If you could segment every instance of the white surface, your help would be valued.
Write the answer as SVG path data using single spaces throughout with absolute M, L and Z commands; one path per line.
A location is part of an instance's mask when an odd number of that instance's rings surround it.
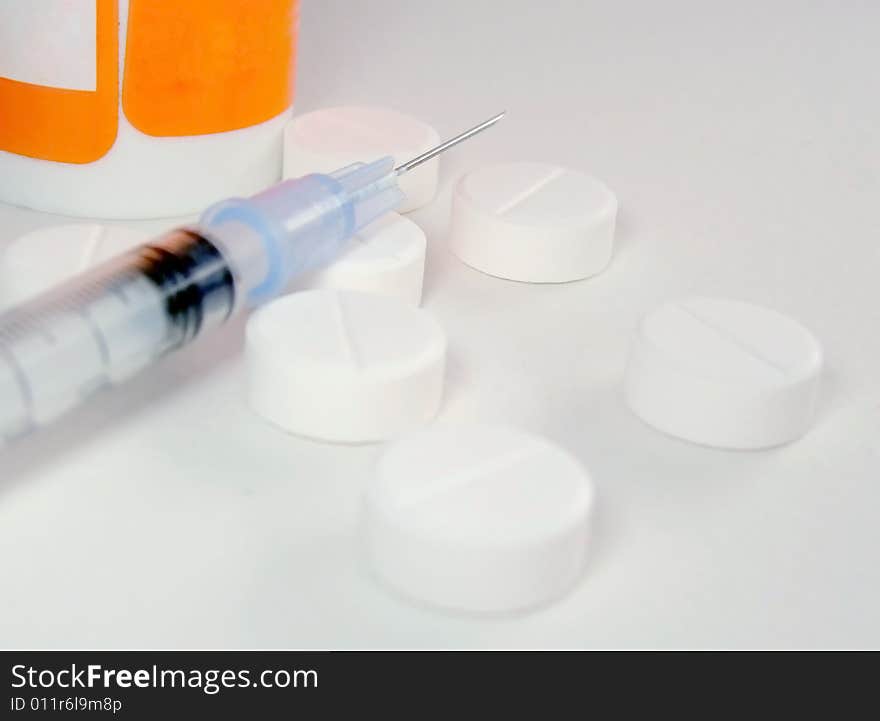
M 150 234 L 139 229 L 93 223 L 80 223 L 42 227 L 18 237 L 0 248 L 0 308 L 7 307 L 50 289 L 74 276 L 139 245 L 149 239 Z
M 255 313 L 248 323 L 246 337 L 248 396 L 252 410 L 282 429 L 304 436 L 347 444 L 388 439 L 422 426 L 435 417 L 442 399 L 446 351 L 446 337 L 437 322 L 426 312 L 392 298 L 352 291 L 314 290 L 295 293 L 274 301 Z
M 427 242 L 424 231 L 412 220 L 392 212 L 375 221 L 352 237 L 340 257 L 329 266 L 300 278 L 295 284 L 295 289 L 323 288 L 369 292 L 392 297 L 417 306 L 421 303 Z
M 38 3 L 15 0 L 0 0 L 0 77 L 31 84 L 81 91 L 95 91 L 97 82 L 96 57 L 96 0 L 44 0 Z
M 496 277 L 529 282 L 563 282 L 586 278 L 602 271 L 611 260 L 617 207 L 615 195 L 601 182 L 583 173 L 550 164 L 516 162 L 480 168 L 462 177 L 455 186 L 449 244 L 454 253 L 470 266 Z
M 720 448 L 755 449 L 771 447 L 797 439 L 810 427 L 818 397 L 822 366 L 822 347 L 809 331 L 794 320 L 772 310 L 732 300 L 703 297 L 673 301 L 649 312 L 639 325 L 633 344 L 624 384 L 627 403 L 640 418 L 661 431 L 690 441 Z
M 505 121 L 443 157 L 439 200 L 413 215 L 430 238 L 424 305 L 449 332 L 451 353 L 443 422 L 502 421 L 544 434 L 582 460 L 602 486 L 591 556 L 584 581 L 564 600 L 526 618 L 457 619 L 397 600 L 373 583 L 358 553 L 358 506 L 380 448 L 342 447 L 298 440 L 269 427 L 245 408 L 241 322 L 215 334 L 0 460 L 0 639 L 5 646 L 152 647 L 703 647 L 880 646 L 880 368 L 880 223 L 877 212 L 880 159 L 880 95 L 868 91 L 880 61 L 880 5 L 873 3 L 744 2 L 726 5 L 695 0 L 536 3 L 532 0 L 416 2 L 327 0 L 303 3 L 298 111 L 353 102 L 401 107 L 450 134 L 507 107 Z M 795 316 L 823 342 L 828 371 L 814 429 L 799 442 L 758 454 L 712 450 L 665 437 L 640 422 L 625 406 L 620 388 L 631 339 L 640 317 L 661 302 L 691 295 L 733 296 Z M 484 164 L 528 157 L 586 170 L 609 183 L 621 201 L 615 260 L 605 273 L 585 282 L 543 286 L 498 281 L 461 265 L 447 250 L 450 189 L 462 172 Z M 5 240 L 58 219 L 2 207 L 0 233 Z
M 466 612 L 485 613 L 524 611 L 550 602 L 565 594 L 582 575 L 587 546 L 594 490 L 588 474 L 576 459 L 545 439 L 510 427 L 462 425 L 440 426 L 411 435 L 387 447 L 378 462 L 375 479 L 369 484 L 364 501 L 365 546 L 377 575 L 405 596 L 433 605 Z
M 346 106 L 321 109 L 295 116 L 284 131 L 284 178 L 293 178 L 312 173 L 329 173 L 357 162 L 369 162 L 391 155 L 397 164 L 409 160 L 437 145 L 441 140 L 436 130 L 425 122 L 390 108 L 362 106 Z M 438 160 L 431 160 L 401 176 L 399 186 L 406 196 L 399 212 L 409 212 L 430 202 L 436 195 L 438 179 Z
M 283 130 L 291 115 L 290 109 L 261 124 L 233 131 L 181 138 L 149 136 L 133 126 L 121 110 L 121 92 L 118 133 L 111 150 L 96 162 L 82 165 L 46 161 L 0 151 L 0 201 L 54 213 L 87 217 L 120 218 L 157 218 L 200 212 L 209 205 L 227 197 L 253 195 L 279 179 L 282 168 Z M 119 0 L 120 33 L 119 48 L 121 68 L 124 64 L 129 0 Z

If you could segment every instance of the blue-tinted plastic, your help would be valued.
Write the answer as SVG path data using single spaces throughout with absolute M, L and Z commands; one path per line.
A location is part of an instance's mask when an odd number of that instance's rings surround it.
M 249 199 L 228 199 L 208 209 L 198 224 L 208 231 L 222 232 L 222 226 L 231 223 L 247 226 L 260 240 L 262 256 L 229 253 L 227 258 L 238 278 L 253 277 L 253 266 L 265 267 L 261 280 L 244 289 L 250 304 L 262 303 L 280 293 L 293 277 L 325 265 L 335 258 L 351 235 L 401 203 L 403 196 L 396 183 L 392 158 L 388 157 L 368 164 L 354 164 L 331 175 L 313 174 L 281 183 Z M 236 263 L 250 266 L 235 268 Z

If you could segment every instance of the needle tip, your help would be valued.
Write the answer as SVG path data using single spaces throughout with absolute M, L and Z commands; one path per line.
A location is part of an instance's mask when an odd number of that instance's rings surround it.
M 402 164 L 395 169 L 395 174 L 400 175 L 425 162 L 438 155 L 449 148 L 471 137 L 493 125 L 503 118 L 507 114 L 505 110 L 447 141 Z

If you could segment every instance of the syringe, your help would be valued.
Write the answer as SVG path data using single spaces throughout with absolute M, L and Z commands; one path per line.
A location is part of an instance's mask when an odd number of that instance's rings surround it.
M 0 445 L 52 422 L 100 390 L 119 384 L 172 350 L 182 348 L 203 333 L 222 324 L 241 311 L 280 295 L 293 277 L 321 266 L 335 258 L 351 235 L 401 203 L 404 196 L 398 186 L 397 177 L 501 120 L 503 112 L 395 168 L 392 157 L 349 166 L 328 175 L 313 174 L 281 183 L 249 199 L 229 199 L 208 209 L 196 225 L 173 230 L 149 243 L 78 276 L 50 292 L 0 315 Z

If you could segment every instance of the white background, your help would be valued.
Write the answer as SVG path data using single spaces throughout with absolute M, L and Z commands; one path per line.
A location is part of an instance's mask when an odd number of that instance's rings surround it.
M 880 211 L 880 96 L 878 89 L 880 6 L 871 0 L 736 2 L 669 0 L 665 2 L 306 0 L 303 10 L 297 111 L 351 102 L 388 105 L 429 120 L 446 136 L 505 107 L 510 115 L 500 126 L 447 155 L 442 165 L 442 191 L 434 204 L 411 215 L 429 232 L 430 246 L 425 305 L 448 329 L 452 353 L 443 421 L 503 419 L 546 434 L 579 456 L 594 474 L 600 501 L 590 565 L 583 582 L 563 601 L 530 615 L 496 619 L 454 616 L 406 603 L 373 582 L 361 560 L 356 531 L 358 501 L 379 448 L 323 445 L 286 436 L 251 416 L 242 402 L 241 323 L 226 328 L 0 459 L 0 645 L 18 647 L 880 647 Z M 780 309 L 808 325 L 826 345 L 828 373 L 816 427 L 803 441 L 770 452 L 738 453 L 706 449 L 662 436 L 642 424 L 621 404 L 620 383 L 631 333 L 640 314 L 667 299 L 695 293 L 731 296 Z M 594 280 L 555 286 L 522 285 L 486 277 L 454 260 L 445 247 L 451 183 L 467 168 L 504 159 L 544 160 L 590 171 L 617 191 L 621 207 L 617 252 L 611 268 Z M 57 218 L 0 206 L 0 242 Z

